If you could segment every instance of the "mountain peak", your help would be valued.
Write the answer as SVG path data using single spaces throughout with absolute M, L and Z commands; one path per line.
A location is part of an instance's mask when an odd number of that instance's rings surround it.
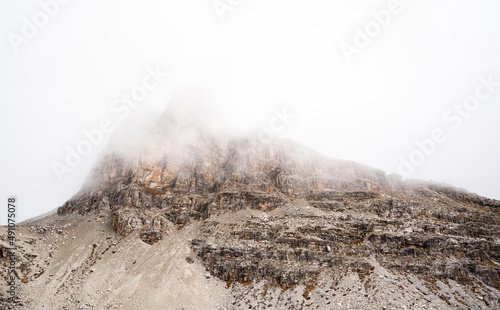
M 110 300 L 116 300 L 116 309 L 137 309 L 136 299 L 146 309 L 264 308 L 301 309 L 305 305 L 326 310 L 342 303 L 349 310 L 372 304 L 375 310 L 391 304 L 395 308 L 435 307 L 441 309 L 466 307 L 476 309 L 500 307 L 500 202 L 475 195 L 446 185 L 417 181 L 403 181 L 400 177 L 350 161 L 329 158 L 293 141 L 277 139 L 267 144 L 252 135 L 234 136 L 210 130 L 220 125 L 219 117 L 206 91 L 188 86 L 178 90 L 162 118 L 133 156 L 125 156 L 119 152 L 111 152 L 96 164 L 88 183 L 71 199 L 58 209 L 56 216 L 28 223 L 22 233 L 29 255 L 22 256 L 23 273 L 27 282 L 41 290 L 46 287 L 51 290 L 43 302 L 76 305 L 79 299 L 100 309 L 111 308 Z M 102 294 L 91 298 L 80 290 L 82 283 L 98 284 Z M 45 244 L 55 245 L 48 253 L 46 248 L 32 245 L 40 238 L 46 238 Z M 203 300 L 194 306 L 190 301 L 204 291 Z M 219 304 L 215 305 L 212 296 L 222 296 Z M 36 306 L 37 294 L 30 305 Z

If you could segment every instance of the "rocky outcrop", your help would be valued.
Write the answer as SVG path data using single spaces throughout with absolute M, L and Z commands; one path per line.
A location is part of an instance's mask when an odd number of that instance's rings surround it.
M 112 227 L 120 237 L 135 234 L 147 244 L 154 245 L 172 231 L 194 223 L 201 225 L 200 232 L 191 242 L 191 247 L 210 274 L 227 282 L 229 287 L 234 283 L 249 284 L 264 280 L 287 291 L 301 284 L 312 289 L 326 277 L 355 274 L 368 285 L 367 279 L 376 267 L 373 260 L 386 269 L 403 276 L 416 276 L 427 282 L 451 280 L 468 285 L 486 285 L 500 290 L 500 202 L 475 195 L 446 185 L 403 180 L 397 176 L 352 162 L 328 158 L 289 140 L 277 140 L 270 144 L 262 143 L 254 136 L 232 136 L 214 132 L 203 123 L 182 122 L 174 106 L 154 129 L 150 138 L 137 147 L 133 156 L 116 152 L 106 155 L 96 166 L 89 181 L 78 194 L 59 208 L 58 215 L 76 214 L 86 215 L 111 209 Z
M 228 282 L 248 283 L 257 279 L 266 279 L 285 289 L 301 284 L 306 285 L 313 285 L 317 282 L 319 274 L 356 272 L 363 279 L 375 268 L 369 262 L 368 257 L 374 257 L 383 266 L 389 270 L 402 274 L 412 274 L 427 279 L 453 280 L 462 283 L 471 283 L 479 281 L 493 287 L 500 288 L 499 252 L 500 254 L 499 230 L 489 231 L 483 230 L 483 234 L 472 236 L 459 229 L 453 232 L 448 229 L 455 224 L 432 218 L 423 218 L 405 219 L 404 217 L 382 218 L 368 212 L 348 215 L 338 212 L 323 212 L 311 206 L 306 201 L 300 201 L 283 208 L 276 209 L 267 216 L 248 216 L 229 221 L 216 218 L 204 221 L 202 238 L 192 241 L 193 246 L 207 268 L 214 275 Z M 423 209 L 428 206 L 415 204 L 413 208 Z M 205 240 L 215 240 L 212 244 Z M 382 204 L 378 201 L 372 204 Z

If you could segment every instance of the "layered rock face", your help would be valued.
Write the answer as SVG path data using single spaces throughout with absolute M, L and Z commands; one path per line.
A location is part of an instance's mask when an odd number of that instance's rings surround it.
M 249 208 L 270 211 L 297 199 L 329 203 L 347 198 L 379 197 L 379 190 L 404 186 L 397 178 L 389 178 L 383 172 L 351 162 L 326 158 L 307 148 L 291 141 L 281 140 L 270 144 L 260 142 L 257 136 L 252 135 L 236 137 L 220 131 L 207 119 L 194 112 L 187 120 L 184 110 L 174 103 L 167 110 L 157 126 L 152 131 L 148 139 L 134 146 L 131 154 L 124 155 L 118 152 L 108 154 L 98 163 L 88 182 L 78 194 L 59 209 L 59 215 L 74 213 L 84 214 L 109 207 L 113 210 L 113 224 L 119 235 L 126 235 L 139 230 L 165 231 L 168 221 L 181 226 L 191 221 L 205 219 L 213 214 Z M 187 109 L 196 112 L 196 103 L 190 103 L 195 106 Z
M 135 235 L 152 246 L 173 231 L 194 223 L 199 224 L 199 232 L 191 241 L 191 247 L 210 274 L 227 282 L 228 287 L 235 283 L 248 284 L 264 281 L 285 291 L 304 284 L 310 291 L 326 281 L 357 273 L 367 292 L 374 282 L 371 276 L 378 265 L 404 277 L 417 277 L 433 289 L 437 280 L 446 283 L 453 281 L 473 289 L 487 287 L 500 290 L 500 201 L 485 198 L 444 185 L 413 181 L 402 181 L 399 177 L 352 162 L 327 158 L 295 142 L 284 140 L 263 143 L 255 136 L 232 136 L 220 130 L 217 125 L 197 113 L 197 103 L 188 103 L 190 112 L 187 119 L 179 104 L 173 102 L 148 138 L 126 155 L 116 152 L 108 154 L 98 163 L 87 183 L 80 192 L 58 209 L 59 216 L 76 213 L 84 215 L 111 210 L 112 226 L 119 236 Z M 498 306 L 494 289 L 490 295 L 483 295 L 481 305 L 487 307 Z M 452 296 L 442 296 L 449 306 L 462 306 L 466 303 Z

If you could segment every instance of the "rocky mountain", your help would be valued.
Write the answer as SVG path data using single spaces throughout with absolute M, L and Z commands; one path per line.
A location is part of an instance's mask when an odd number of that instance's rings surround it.
M 159 121 L 152 127 L 146 138 L 131 141 L 125 150 L 107 152 L 96 165 L 82 189 L 55 212 L 45 217 L 25 222 L 19 228 L 19 268 L 17 274 L 24 308 L 29 309 L 484 309 L 500 309 L 500 201 L 485 198 L 448 185 L 410 180 L 353 162 L 329 158 L 293 141 L 276 139 L 270 143 L 261 142 L 257 134 L 233 134 L 225 132 L 216 113 L 205 104 L 206 96 L 202 93 L 188 98 L 181 92 L 176 95 Z M 2 226 L 0 247 L 7 248 L 6 228 Z M 13 306 L 3 296 L 1 304 L 7 309 Z M 0 261 L 6 267 L 8 262 L 2 249 Z

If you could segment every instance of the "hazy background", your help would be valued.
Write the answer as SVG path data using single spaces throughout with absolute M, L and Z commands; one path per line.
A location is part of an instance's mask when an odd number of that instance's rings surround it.
M 414 140 L 429 138 L 435 128 L 442 127 L 449 136 L 415 171 L 411 177 L 445 182 L 491 198 L 500 199 L 500 101 L 500 88 L 455 130 L 442 119 L 445 112 L 474 92 L 481 76 L 493 75 L 493 80 L 500 81 L 500 1 L 463 1 L 400 1 L 401 13 L 392 16 L 390 23 L 348 62 L 340 49 L 341 42 L 353 44 L 357 26 L 362 29 L 375 18 L 370 14 L 386 8 L 390 1 L 262 0 L 220 0 L 235 5 L 220 18 L 211 0 L 164 1 L 156 0 L 72 1 L 59 5 L 59 11 L 16 52 L 9 39 L 9 34 L 21 35 L 24 17 L 30 20 L 42 9 L 38 1 L 0 1 L 0 111 L 1 115 L 0 194 L 5 206 L 0 211 L 0 224 L 6 224 L 6 196 L 19 196 L 19 216 L 23 220 L 49 211 L 61 205 L 77 192 L 110 134 L 75 168 L 59 181 L 51 166 L 56 161 L 63 163 L 69 147 L 75 148 L 84 138 L 82 131 L 98 128 L 101 119 L 108 118 L 122 131 L 153 112 L 162 113 L 177 85 L 195 84 L 207 89 L 226 118 L 227 125 L 237 129 L 268 128 L 276 110 L 285 109 L 296 116 L 279 135 L 295 139 L 328 155 L 360 162 L 397 174 L 401 156 L 407 158 L 416 147 Z M 171 74 L 122 122 L 112 108 L 114 102 L 142 83 L 148 69 L 158 66 Z

